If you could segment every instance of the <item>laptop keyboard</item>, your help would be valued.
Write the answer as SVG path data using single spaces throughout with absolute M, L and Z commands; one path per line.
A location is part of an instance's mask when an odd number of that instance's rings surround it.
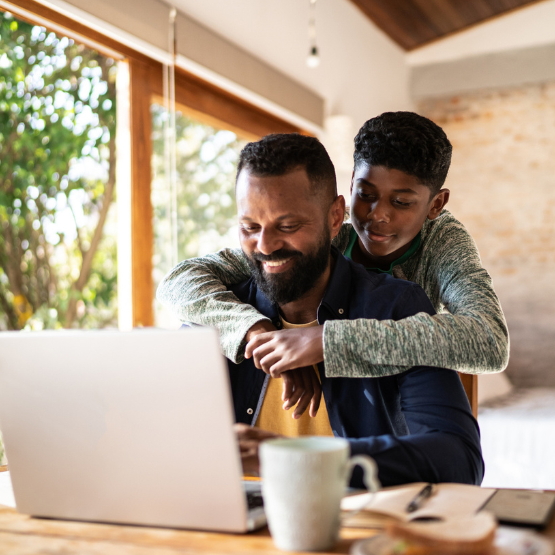
M 261 492 L 257 491 L 246 491 L 247 498 L 248 510 L 250 510 L 261 507 L 264 505 L 262 496 Z

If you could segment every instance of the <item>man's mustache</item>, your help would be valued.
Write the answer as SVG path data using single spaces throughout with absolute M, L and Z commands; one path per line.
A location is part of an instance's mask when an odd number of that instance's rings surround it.
M 281 249 L 268 255 L 256 252 L 251 253 L 250 257 L 254 260 L 261 262 L 274 261 L 278 261 L 290 258 L 297 256 L 302 256 L 302 252 L 294 250 Z

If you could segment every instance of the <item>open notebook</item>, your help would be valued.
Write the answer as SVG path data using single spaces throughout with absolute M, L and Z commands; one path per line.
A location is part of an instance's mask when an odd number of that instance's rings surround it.
M 449 483 L 437 484 L 431 497 L 425 500 L 420 509 L 409 513 L 406 508 L 427 483 L 413 483 L 408 485 L 386 488 L 378 492 L 373 496 L 369 493 L 356 494 L 343 499 L 341 506 L 343 511 L 362 509 L 358 514 L 347 518 L 345 525 L 357 527 L 381 527 L 387 519 L 395 519 L 407 522 L 417 520 L 455 520 L 474 515 L 497 490 L 468 485 Z

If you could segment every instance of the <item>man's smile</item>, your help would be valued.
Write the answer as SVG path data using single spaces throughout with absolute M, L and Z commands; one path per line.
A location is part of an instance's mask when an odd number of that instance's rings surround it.
M 262 262 L 264 270 L 268 273 L 278 273 L 283 271 L 289 268 L 290 264 L 288 264 L 292 261 L 293 257 L 288 258 L 280 260 L 266 261 Z

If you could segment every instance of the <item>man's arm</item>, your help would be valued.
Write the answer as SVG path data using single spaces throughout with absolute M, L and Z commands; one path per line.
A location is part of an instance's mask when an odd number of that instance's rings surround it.
M 398 436 L 389 434 L 354 439 L 348 438 L 351 449 L 351 455 L 364 454 L 372 457 L 378 465 L 378 475 L 383 487 L 413 482 L 451 482 L 471 484 L 481 484 L 485 467 L 481 455 L 478 425 L 472 414 L 458 375 L 453 371 L 436 368 L 422 367 L 412 369 L 396 377 L 401 397 L 401 407 L 410 435 Z M 258 472 L 258 448 L 260 443 L 272 436 L 264 430 L 237 424 L 236 429 L 240 446 L 244 470 Z M 351 487 L 364 488 L 360 469 L 355 469 L 351 483 Z
M 471 413 L 468 402 L 458 375 L 453 371 L 438 368 L 418 367 L 397 376 L 401 397 L 401 406 L 410 434 L 406 436 L 385 435 L 358 439 L 349 439 L 352 454 L 366 454 L 375 459 L 379 469 L 379 478 L 383 486 L 420 481 L 433 483 L 444 482 L 454 482 L 472 484 L 480 484 L 483 478 L 484 466 L 481 454 L 478 425 Z M 351 484 L 355 487 L 362 487 L 361 473 L 356 473 Z
M 475 374 L 502 371 L 508 363 L 509 349 L 508 328 L 498 299 L 493 288 L 491 278 L 483 267 L 474 241 L 461 224 L 453 219 L 427 242 L 420 271 L 410 277 L 421 285 L 435 307 L 443 305 L 447 311 L 433 316 L 420 313 L 398 320 L 370 320 L 342 321 L 338 320 L 326 322 L 323 332 L 324 356 L 327 377 L 376 377 L 395 374 L 413 366 L 434 366 Z M 346 342 L 350 345 L 348 353 L 344 350 Z

